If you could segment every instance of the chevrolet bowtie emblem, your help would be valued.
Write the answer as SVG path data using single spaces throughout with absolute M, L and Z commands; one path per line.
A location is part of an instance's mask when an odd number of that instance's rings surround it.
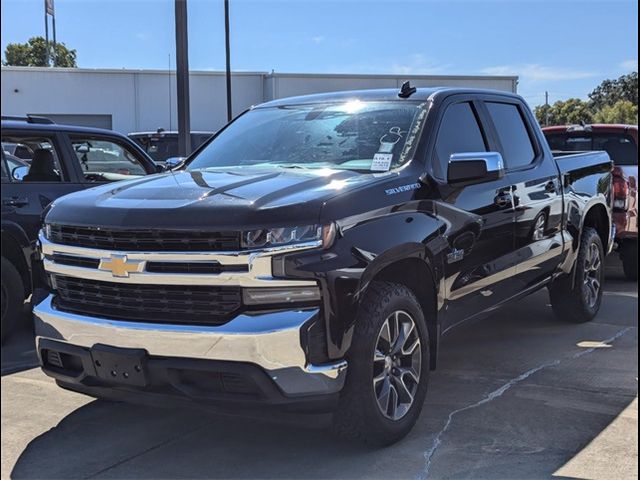
M 110 271 L 114 277 L 129 277 L 129 273 L 134 272 L 141 272 L 144 263 L 143 261 L 133 260 L 129 261 L 126 255 L 111 255 L 110 259 L 101 259 L 98 269 L 104 271 Z

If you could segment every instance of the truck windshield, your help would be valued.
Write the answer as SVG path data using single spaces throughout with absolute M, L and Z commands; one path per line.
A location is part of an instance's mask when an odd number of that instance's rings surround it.
M 624 134 L 608 133 L 583 132 L 577 133 L 568 132 L 561 134 L 546 134 L 549 145 L 552 150 L 573 151 L 607 151 L 615 165 L 638 165 L 638 152 L 633 137 Z
M 351 101 L 345 103 L 298 105 L 256 108 L 241 116 L 225 129 L 187 165 L 188 170 L 222 167 L 242 167 L 253 166 L 303 168 L 333 168 L 363 171 L 383 171 L 400 166 L 410 160 L 419 133 L 426 114 L 425 105 L 415 102 L 371 102 Z

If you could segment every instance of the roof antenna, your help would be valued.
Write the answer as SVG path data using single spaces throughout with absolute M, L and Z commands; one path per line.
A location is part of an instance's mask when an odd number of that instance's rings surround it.
M 408 98 L 414 93 L 417 91 L 416 87 L 412 87 L 410 84 L 410 81 L 405 81 L 402 85 L 398 95 L 401 98 Z

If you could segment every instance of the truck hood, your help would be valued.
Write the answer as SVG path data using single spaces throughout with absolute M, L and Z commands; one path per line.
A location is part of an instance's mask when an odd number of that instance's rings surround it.
M 298 170 L 277 168 L 237 168 L 229 169 L 182 171 L 148 176 L 132 180 L 105 185 L 70 194 L 55 201 L 46 216 L 46 222 L 53 223 L 86 226 L 153 228 L 193 228 L 210 229 L 219 227 L 243 229 L 268 225 L 308 224 L 318 222 L 324 202 L 335 195 L 383 180 L 390 174 L 366 174 L 343 170 L 319 169 Z

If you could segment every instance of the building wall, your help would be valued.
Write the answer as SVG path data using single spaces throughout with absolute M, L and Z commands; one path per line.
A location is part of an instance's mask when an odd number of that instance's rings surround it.
M 99 122 L 106 123 L 105 116 L 110 117 L 112 129 L 125 133 L 163 128 L 174 131 L 177 127 L 176 75 L 167 71 L 1 67 L 0 107 L 2 115 L 47 114 L 61 118 L 86 119 L 86 123 Z M 412 76 L 376 75 L 285 74 L 257 72 L 233 73 L 232 94 L 233 114 L 237 115 L 248 107 L 271 99 L 320 92 L 391 87 L 396 88 L 409 78 L 415 86 L 460 86 L 497 89 L 516 92 L 517 77 Z M 224 72 L 190 72 L 190 105 L 192 130 L 215 131 L 226 123 L 226 94 Z

